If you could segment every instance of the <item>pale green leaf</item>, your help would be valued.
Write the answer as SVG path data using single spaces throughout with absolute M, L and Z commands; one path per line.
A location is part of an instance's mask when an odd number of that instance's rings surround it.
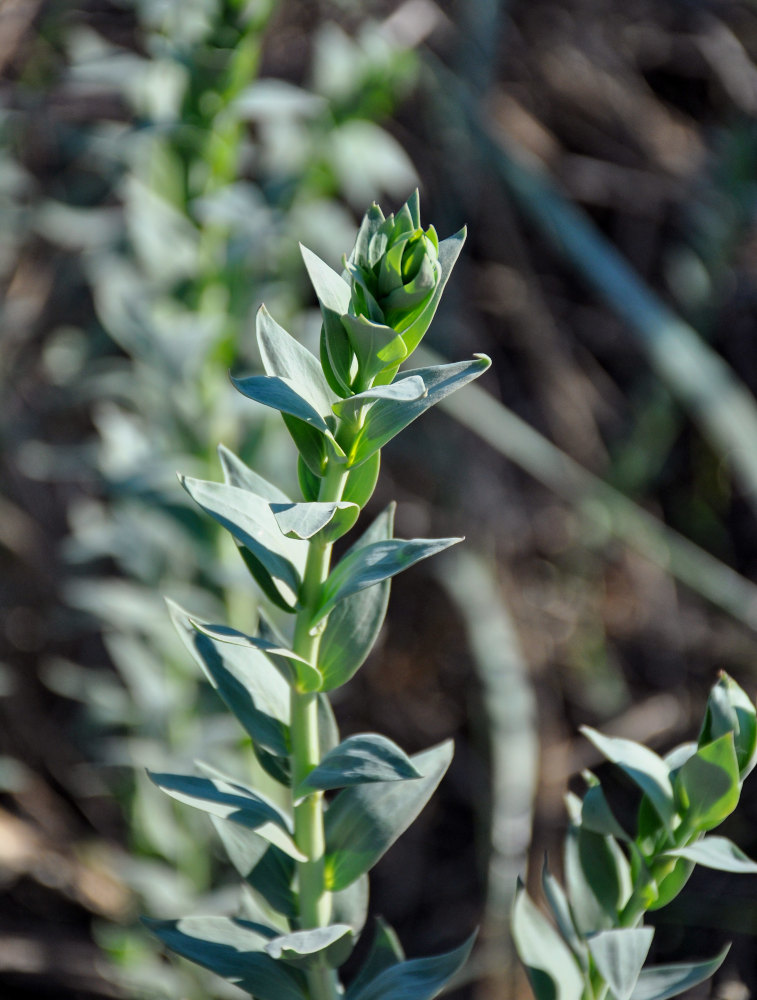
M 655 930 L 649 926 L 636 928 L 613 928 L 592 936 L 588 941 L 588 946 L 597 968 L 616 1000 L 630 1000 L 651 945 Z
M 234 780 L 217 777 L 205 777 L 152 772 L 148 771 L 148 775 L 155 784 L 174 799 L 223 819 L 227 819 L 253 830 L 283 851 L 300 860 L 305 858 L 294 843 L 291 823 L 275 805 L 256 791 Z
M 420 773 L 406 754 L 392 740 L 377 734 L 363 734 L 350 736 L 328 753 L 303 781 L 299 794 L 307 794 L 307 790 L 331 790 L 369 782 L 396 781 L 421 778 Z
M 353 928 L 345 924 L 332 924 L 328 926 L 297 931 L 274 938 L 265 945 L 265 952 L 276 960 L 298 968 L 307 969 L 325 965 L 331 968 L 337 968 L 347 960 L 354 946 L 355 936 Z
M 379 400 L 389 400 L 398 403 L 412 402 L 424 398 L 427 394 L 425 383 L 418 375 L 401 379 L 389 385 L 375 387 L 333 404 L 332 409 L 340 417 L 348 420 L 353 419 L 358 410 Z
M 413 401 L 402 402 L 390 399 L 378 400 L 367 412 L 363 427 L 356 436 L 347 460 L 348 466 L 355 466 L 366 460 L 418 417 L 445 397 L 478 377 L 491 366 L 490 358 L 477 354 L 472 361 L 405 371 L 400 373 L 392 384 L 411 378 L 421 378 L 426 388 L 426 395 Z
M 519 881 L 512 913 L 511 932 L 517 953 L 527 972 L 536 1000 L 581 1000 L 584 987 L 584 980 L 576 960 L 554 927 L 534 904 Z
M 270 937 L 257 925 L 243 920 L 219 916 L 197 916 L 165 921 L 143 919 L 144 924 L 174 952 L 230 980 L 259 1000 L 306 1000 L 308 994 L 304 976 L 296 970 L 288 968 L 268 956 L 263 949 Z
M 356 593 L 340 602 L 330 613 L 320 644 L 318 666 L 323 678 L 323 690 L 332 690 L 347 682 L 362 665 L 378 637 L 387 609 L 391 581 L 388 580 Z M 375 520 L 345 555 L 345 557 L 374 542 L 392 538 L 395 506 L 391 503 Z M 370 467 L 370 461 L 354 471 Z
M 734 732 L 728 732 L 711 743 L 699 747 L 680 769 L 675 780 L 675 790 L 687 824 L 692 829 L 704 831 L 718 826 L 737 806 L 740 794 L 739 769 L 734 744 Z
M 412 764 L 423 776 L 412 781 L 395 781 L 361 785 L 345 789 L 337 795 L 325 814 L 326 853 L 325 862 L 327 888 L 334 890 L 344 888 L 371 868 L 414 820 L 429 800 L 447 769 L 452 758 L 453 744 L 450 741 L 411 757 Z
M 585 726 L 580 730 L 597 748 L 606 758 L 621 768 L 642 791 L 646 793 L 664 825 L 670 830 L 673 818 L 676 813 L 675 798 L 667 767 L 664 761 L 649 748 L 628 739 L 608 737 L 589 727 Z
M 438 995 L 447 983 L 464 965 L 471 951 L 475 937 L 474 934 L 459 947 L 449 952 L 433 957 L 409 960 L 390 965 L 357 991 L 348 991 L 346 1000 L 431 1000 Z
M 311 623 L 313 627 L 323 620 L 339 602 L 360 591 L 390 578 L 421 561 L 461 541 L 461 537 L 437 539 L 418 539 L 408 540 L 392 539 L 370 543 L 346 555 L 331 572 L 323 587 L 320 603 Z
M 730 948 L 729 944 L 714 959 L 696 963 L 681 963 L 653 966 L 643 969 L 631 996 L 631 1000 L 665 1000 L 678 995 L 711 977 L 722 964 Z
M 725 837 L 717 836 L 708 836 L 687 846 L 665 852 L 665 856 L 681 857 L 711 869 L 744 874 L 757 874 L 757 863 L 749 858 L 740 848 Z
M 321 542 L 331 543 L 349 531 L 359 517 L 360 509 L 356 504 L 344 501 L 336 502 L 316 502 L 271 504 L 271 509 L 280 529 L 287 537 L 304 540 L 318 537 Z

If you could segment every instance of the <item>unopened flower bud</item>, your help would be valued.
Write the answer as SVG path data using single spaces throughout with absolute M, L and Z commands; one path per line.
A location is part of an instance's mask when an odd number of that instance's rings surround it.
M 740 686 L 723 671 L 719 678 L 711 690 L 698 742 L 700 747 L 710 743 L 729 732 L 733 732 L 737 760 L 742 781 L 757 763 L 757 713 L 754 705 Z

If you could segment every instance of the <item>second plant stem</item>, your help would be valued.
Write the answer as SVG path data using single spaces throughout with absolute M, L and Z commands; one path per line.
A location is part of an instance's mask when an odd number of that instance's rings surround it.
M 324 872 L 325 839 L 322 792 L 314 792 L 294 803 L 295 843 L 307 859 L 298 863 L 300 925 L 304 929 L 326 926 L 331 918 L 331 897 L 326 890 Z M 309 547 L 301 593 L 301 608 L 296 618 L 293 651 L 311 663 L 316 665 L 321 633 L 314 633 L 311 626 L 324 583 L 330 571 L 332 544 L 312 540 Z M 301 690 L 294 684 L 291 690 L 291 738 L 292 786 L 295 790 L 321 759 L 318 725 L 318 693 Z M 324 967 L 309 971 L 308 982 L 313 1000 L 337 1000 L 339 995 L 335 972 Z M 321 483 L 319 501 L 336 502 L 341 499 L 347 474 L 343 467 L 331 462 Z

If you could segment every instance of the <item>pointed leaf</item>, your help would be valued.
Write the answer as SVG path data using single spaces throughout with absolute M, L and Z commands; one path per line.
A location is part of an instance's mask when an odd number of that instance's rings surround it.
M 152 772 L 148 770 L 148 775 L 155 784 L 174 799 L 224 819 L 227 819 L 254 830 L 261 836 L 298 860 L 306 860 L 295 844 L 289 820 L 270 801 L 248 787 L 229 779 Z
M 359 994 L 361 990 L 388 968 L 398 964 L 406 958 L 400 942 L 395 932 L 381 917 L 377 917 L 375 921 L 376 927 L 369 952 L 360 970 L 346 991 L 346 1000 L 351 1000 Z
M 676 812 L 675 800 L 667 766 L 661 758 L 647 747 L 628 739 L 607 737 L 586 725 L 580 730 L 597 748 L 605 757 L 621 768 L 641 790 L 646 793 L 660 818 L 669 831 Z
M 596 783 L 589 787 L 583 799 L 581 813 L 581 825 L 586 829 L 595 833 L 612 836 L 620 840 L 629 841 L 628 836 L 612 812 L 600 784 Z
M 300 244 L 301 253 L 311 282 L 318 298 L 324 308 L 339 315 L 347 313 L 350 307 L 351 297 L 350 285 L 335 271 L 314 253 Z
M 329 691 L 347 682 L 365 661 L 377 638 L 384 620 L 389 599 L 390 583 L 388 579 L 378 584 L 358 592 L 340 602 L 330 613 L 320 644 L 318 666 L 323 678 L 323 691 Z M 392 504 L 381 513 L 363 535 L 345 554 L 345 558 L 371 543 L 392 538 L 395 506 Z M 359 469 L 367 468 L 371 464 L 370 460 Z
M 237 456 L 222 444 L 218 448 L 218 452 L 224 474 L 225 484 L 252 492 L 269 503 L 285 503 L 290 502 L 290 498 L 277 487 L 269 482 L 249 467 Z
M 575 926 L 567 897 L 562 887 L 554 876 L 550 873 L 546 859 L 542 871 L 542 886 L 546 900 L 551 910 L 561 936 L 583 968 L 588 968 L 586 944 L 579 935 Z
M 614 839 L 594 833 L 575 824 L 571 824 L 565 842 L 565 875 L 567 892 L 576 926 L 583 935 L 612 927 L 617 921 L 618 914 L 630 896 L 632 890 L 629 865 Z
M 263 653 L 252 649 L 246 650 L 225 643 L 220 643 L 196 630 L 189 615 L 174 602 L 168 601 L 169 611 L 180 636 L 210 681 L 230 710 L 234 713 L 250 736 L 255 746 L 260 746 L 275 756 L 286 758 L 289 754 L 289 709 L 290 693 L 288 684 Z
M 735 808 L 739 801 L 740 791 L 739 769 L 735 749 L 733 732 L 728 732 L 713 742 L 699 748 L 680 769 L 675 779 L 675 790 L 685 814 L 685 820 L 690 829 L 709 830 L 719 825 Z
M 459 538 L 391 540 L 374 542 L 346 555 L 336 566 L 324 584 L 320 604 L 311 624 L 315 627 L 342 600 L 360 591 L 390 578 L 421 561 L 463 540 Z
M 298 392 L 295 384 L 291 380 L 278 376 L 254 375 L 242 378 L 232 377 L 232 383 L 245 396 L 255 401 L 296 418 L 325 435 L 330 436 L 330 431 L 323 417 L 313 405 Z
M 464 965 L 470 953 L 475 938 L 475 934 L 460 946 L 452 951 L 433 957 L 410 960 L 391 965 L 359 990 L 354 992 L 348 992 L 348 1000 L 431 1000 L 439 994 L 446 984 Z
M 296 896 L 293 889 L 295 862 L 293 858 L 281 851 L 254 831 L 212 815 L 211 821 L 234 868 L 247 883 L 254 897 L 263 899 L 270 909 L 288 919 L 295 919 L 298 913 Z M 282 921 L 285 925 L 282 929 L 289 930 L 287 922 Z
M 423 398 L 405 402 L 388 399 L 377 401 L 367 412 L 363 427 L 356 437 L 348 458 L 348 466 L 355 466 L 366 460 L 424 412 L 450 394 L 478 377 L 491 366 L 491 360 L 483 355 L 475 355 L 472 361 L 407 371 L 399 374 L 393 385 L 409 378 L 421 377 L 428 392 Z
M 654 934 L 654 929 L 649 927 L 617 928 L 601 932 L 589 939 L 588 946 L 599 972 L 609 986 L 611 992 L 616 1000 L 630 1000 L 649 950 Z
M 354 419 L 356 413 L 362 407 L 380 400 L 388 400 L 401 403 L 406 402 L 414 402 L 427 396 L 426 385 L 418 375 L 398 380 L 390 385 L 377 386 L 333 404 L 332 409 L 340 418 L 349 420 Z
M 285 378 L 312 407 L 319 414 L 326 414 L 336 398 L 325 379 L 318 359 L 299 342 L 275 322 L 264 306 L 260 306 L 256 319 L 257 337 L 262 359 L 267 375 Z
M 346 789 L 338 794 L 325 814 L 326 853 L 325 862 L 327 888 L 333 890 L 342 889 L 370 869 L 414 820 L 429 800 L 447 769 L 452 758 L 453 744 L 449 741 L 410 758 L 423 777 L 412 781 L 368 784 Z
M 294 932 L 276 937 L 265 945 L 265 952 L 276 960 L 298 968 L 307 969 L 325 966 L 336 969 L 345 962 L 353 950 L 355 939 L 353 928 L 344 924 L 333 924 L 328 926 Z
M 243 489 L 223 484 L 180 477 L 181 483 L 198 505 L 232 534 L 235 539 L 248 550 L 255 560 L 261 574 L 255 578 L 269 597 L 271 589 L 290 607 L 295 605 L 300 585 L 300 573 L 307 555 L 307 544 L 283 537 L 268 504 L 262 498 Z
M 143 919 L 143 923 L 169 947 L 178 954 L 228 979 L 255 996 L 256 1000 L 307 1000 L 306 981 L 300 972 L 279 964 L 262 950 L 269 939 L 258 926 L 243 920 L 217 916 L 202 917 L 187 917 L 177 920 L 153 920 Z
M 207 624 L 191 619 L 191 623 L 194 628 L 214 641 L 260 651 L 279 669 L 282 675 L 293 681 L 295 678 L 304 691 L 318 690 L 322 679 L 317 669 L 303 658 L 287 648 L 265 639 L 248 635 L 229 626 Z M 283 659 L 285 665 L 280 664 Z
M 722 964 L 730 948 L 729 944 L 714 959 L 696 963 L 679 963 L 666 965 L 652 966 L 642 970 L 635 988 L 631 996 L 631 1000 L 666 1000 L 683 992 L 711 977 Z
M 421 774 L 415 767 L 409 757 L 392 741 L 376 733 L 350 736 L 326 755 L 315 769 L 308 774 L 303 783 L 303 789 L 330 790 L 369 782 L 396 781 L 420 778 Z
M 527 972 L 536 1000 L 581 1000 L 584 986 L 583 977 L 575 959 L 553 926 L 533 903 L 519 880 L 512 913 L 511 932 L 517 953 Z
M 280 530 L 288 537 L 305 540 L 318 536 L 322 542 L 331 543 L 349 531 L 359 517 L 360 509 L 354 502 L 322 502 L 270 504 Z
M 749 858 L 740 848 L 725 837 L 717 836 L 708 836 L 687 846 L 665 852 L 666 856 L 681 857 L 711 869 L 746 874 L 757 874 L 757 863 Z

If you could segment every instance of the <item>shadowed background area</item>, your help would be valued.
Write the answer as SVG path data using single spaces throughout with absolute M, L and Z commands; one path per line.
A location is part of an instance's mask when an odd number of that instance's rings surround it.
M 491 372 L 387 447 L 373 514 L 396 498 L 398 536 L 466 535 L 466 545 L 395 580 L 387 627 L 363 672 L 333 700 L 344 733 L 378 729 L 412 752 L 454 735 L 455 763 L 429 807 L 373 872 L 372 910 L 393 923 L 410 956 L 451 948 L 480 923 L 480 941 L 455 1000 L 505 1000 L 530 994 L 513 961 L 506 926 L 517 874 L 538 871 L 545 850 L 559 873 L 564 792 L 577 773 L 599 761 L 575 732 L 583 722 L 664 749 L 692 736 L 717 669 L 724 668 L 754 695 L 757 663 L 757 228 L 757 7 L 737 0 L 485 0 L 384 2 L 237 0 L 0 0 L 0 415 L 0 991 L 6 999 L 237 998 L 241 992 L 161 953 L 136 918 L 234 910 L 238 888 L 206 821 L 164 799 L 143 777 L 145 767 L 186 770 L 197 756 L 237 769 L 248 748 L 173 633 L 161 595 L 244 629 L 255 620 L 255 593 L 233 548 L 183 495 L 174 472 L 218 479 L 217 441 L 292 490 L 293 449 L 278 418 L 234 394 L 227 375 L 258 370 L 251 318 L 262 300 L 286 328 L 315 349 L 320 321 L 296 245 L 300 241 L 337 267 L 372 199 L 393 211 L 419 186 L 424 221 L 445 237 L 467 223 L 470 235 L 423 348 L 453 361 L 483 350 L 494 359 Z M 749 882 L 699 873 L 676 904 L 658 915 L 657 958 L 713 954 L 726 938 L 735 946 L 711 989 L 735 1000 L 755 990 L 757 914 Z M 757 853 L 757 799 L 747 783 L 742 805 L 725 830 L 745 851 Z

